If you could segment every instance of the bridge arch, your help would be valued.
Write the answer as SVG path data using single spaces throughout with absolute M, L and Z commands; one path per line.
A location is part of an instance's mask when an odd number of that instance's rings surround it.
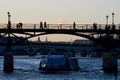
M 102 44 L 98 41 L 99 40 L 89 35 L 79 33 L 75 32 L 68 33 L 66 32 L 44 32 L 46 33 L 42 33 L 31 36 L 21 40 L 15 43 L 19 43 L 27 39 L 28 39 L 39 36 L 43 35 L 54 34 L 64 34 L 76 36 L 85 38 L 97 43 L 98 43 Z

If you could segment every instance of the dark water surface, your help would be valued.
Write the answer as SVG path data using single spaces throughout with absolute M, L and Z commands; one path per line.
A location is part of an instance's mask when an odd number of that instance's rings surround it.
M 24 57 L 20 57 L 16 56 L 18 57 L 14 57 L 14 72 L 12 73 L 7 74 L 2 71 L 3 67 L 3 57 L 0 57 L 0 80 L 114 80 L 114 74 L 109 74 L 103 73 L 102 68 L 102 59 L 100 58 L 80 58 L 78 59 L 79 63 L 79 65 L 81 69 L 77 71 L 61 71 L 47 72 L 43 72 L 38 70 L 39 65 L 40 61 L 40 57 L 27 57 L 29 56 Z M 120 80 L 120 64 L 118 64 L 119 66 L 118 80 Z M 118 60 L 118 63 L 120 63 L 120 60 Z

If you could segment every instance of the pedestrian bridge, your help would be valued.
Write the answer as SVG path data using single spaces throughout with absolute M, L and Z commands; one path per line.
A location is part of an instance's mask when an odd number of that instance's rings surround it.
M 114 36 L 118 36 L 117 38 L 119 37 L 120 31 L 120 25 L 116 24 L 117 25 L 113 24 L 115 25 L 110 24 L 112 25 L 98 24 L 97 25 L 91 24 L 45 24 L 47 25 L 42 27 L 44 28 L 39 27 L 42 25 L 35 24 L 37 25 L 33 24 L 22 24 L 24 25 L 20 28 L 16 27 L 15 24 L 11 24 L 10 29 L 7 27 L 5 26 L 7 26 L 5 23 L 4 25 L 0 25 L 1 26 L 0 29 L 0 35 L 4 37 L 5 36 L 9 33 L 11 34 L 9 35 L 11 35 L 19 39 L 19 40 L 18 42 L 17 40 L 15 44 L 19 43 L 27 39 L 43 35 L 52 34 L 64 34 L 73 35 L 86 38 L 98 43 L 103 45 L 104 47 L 105 41 L 104 43 L 100 41 L 99 41 L 98 37 L 99 38 L 106 35 L 112 35 L 115 39 L 116 37 Z M 15 34 L 22 34 L 24 37 L 24 39 L 20 39 L 18 38 L 20 37 Z

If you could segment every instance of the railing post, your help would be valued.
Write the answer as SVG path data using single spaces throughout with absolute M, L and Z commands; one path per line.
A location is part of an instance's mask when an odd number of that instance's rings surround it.
M 60 29 L 62 29 L 62 24 L 60 24 Z
M 35 23 L 34 26 L 34 34 L 35 36 L 36 25 Z

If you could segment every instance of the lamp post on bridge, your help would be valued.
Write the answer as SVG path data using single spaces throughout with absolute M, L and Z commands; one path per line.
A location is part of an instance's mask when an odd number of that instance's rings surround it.
M 112 13 L 112 25 L 114 25 L 114 13 Z
M 10 35 L 11 33 L 11 22 L 10 18 L 11 16 L 9 12 L 6 14 L 8 14 L 8 18 L 7 31 L 8 36 L 7 39 L 7 44 L 6 49 L 4 53 L 4 64 L 3 71 L 7 73 L 12 72 L 13 72 L 13 67 L 14 69 L 13 64 L 13 57 L 12 44 L 12 40 Z
M 12 45 L 11 46 L 12 41 L 10 36 L 11 30 L 11 22 L 10 18 L 11 16 L 9 12 L 7 13 L 8 15 L 8 22 L 7 26 L 8 32 L 7 30 L 8 35 L 7 44 L 7 48 L 10 49 Z
M 10 12 L 7 13 L 8 17 L 8 22 L 11 22 L 10 17 L 11 17 Z
M 106 24 L 108 27 L 108 14 L 106 17 Z

